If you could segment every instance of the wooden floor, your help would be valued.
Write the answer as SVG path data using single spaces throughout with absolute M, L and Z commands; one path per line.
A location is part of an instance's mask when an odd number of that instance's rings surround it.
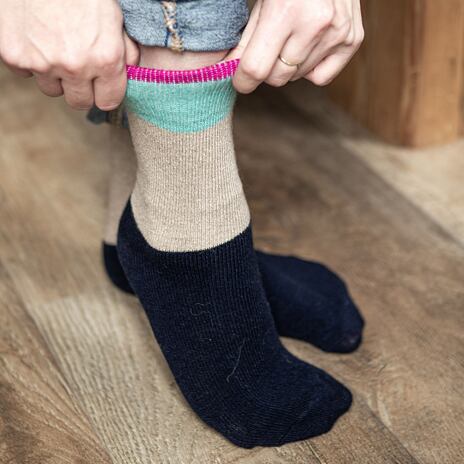
M 18 80 L 0 70 L 0 383 L 0 463 L 24 464 L 167 463 L 339 464 L 416 463 L 459 464 L 464 458 L 464 142 L 440 149 L 412 152 L 381 145 L 344 117 L 317 93 L 299 83 L 282 90 L 264 89 L 240 101 L 236 116 L 237 145 L 242 173 L 253 212 L 256 242 L 260 248 L 324 261 L 345 277 L 368 322 L 362 347 L 353 355 L 327 355 L 302 342 L 284 340 L 290 351 L 330 372 L 350 387 L 355 397 L 353 407 L 326 436 L 277 448 L 238 449 L 202 424 L 185 404 L 170 374 L 138 303 L 114 289 L 105 279 L 99 256 L 108 166 L 104 153 L 107 131 L 85 123 L 83 115 L 69 111 L 60 100 L 48 100 L 40 95 L 31 81 Z

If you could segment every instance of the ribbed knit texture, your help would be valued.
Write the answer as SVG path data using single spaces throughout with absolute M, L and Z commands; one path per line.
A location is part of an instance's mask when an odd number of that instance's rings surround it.
M 364 321 L 343 280 L 334 272 L 321 263 L 303 260 L 295 257 L 274 255 L 257 251 L 256 254 L 263 285 L 279 335 L 302 340 L 310 343 L 327 352 L 349 353 L 357 349 L 361 343 Z M 127 293 L 133 293 L 117 254 L 116 246 L 103 244 L 103 252 L 105 269 L 109 278 L 121 290 Z
M 328 432 L 338 417 L 348 409 L 351 403 L 350 392 L 326 373 L 295 358 L 280 343 L 261 284 L 249 228 L 232 240 L 215 248 L 194 252 L 163 252 L 153 249 L 139 232 L 129 204 L 122 218 L 119 232 L 118 251 L 126 273 L 147 314 L 157 340 L 181 391 L 192 408 L 200 418 L 235 444 L 247 448 L 258 446 L 275 446 Z
M 328 352 L 348 353 L 357 349 L 362 340 L 362 333 L 364 321 L 343 280 L 326 266 L 319 263 L 302 260 L 291 256 L 280 256 L 257 252 L 257 256 L 264 287 L 271 307 L 277 329 L 280 335 L 306 341 Z
M 205 249 L 227 241 L 243 231 L 250 221 L 249 212 L 236 166 L 231 131 L 231 119 L 230 115 L 212 127 L 200 132 L 182 134 L 169 132 L 151 125 L 129 112 L 129 119 L 138 161 L 138 170 L 137 179 L 132 196 L 132 204 L 137 222 L 148 242 L 155 248 L 167 251 L 189 251 Z
M 138 161 L 138 168 L 135 188 L 121 220 L 118 236 L 118 254 L 130 284 L 144 307 L 159 345 L 186 400 L 201 419 L 240 447 L 273 446 L 326 433 L 351 404 L 350 392 L 326 373 L 293 357 L 280 342 L 262 285 L 252 241 L 248 209 L 236 167 L 231 134 L 230 95 L 232 88 L 229 75 L 218 79 L 192 84 L 150 82 L 153 88 L 140 94 L 129 83 L 128 100 L 130 126 Z M 158 120 L 156 109 L 159 85 L 186 86 L 195 85 L 196 114 L 209 116 L 198 120 L 189 112 L 191 94 L 175 87 L 171 93 L 163 88 L 163 98 L 169 95 L 172 100 Z M 176 122 L 182 130 L 167 129 Z M 187 125 L 182 117 L 191 118 Z
M 167 251 L 189 251 L 205 249 L 226 242 L 244 230 L 250 220 L 249 212 L 236 166 L 232 135 L 231 113 L 235 94 L 229 76 L 223 79 L 198 82 L 178 83 L 129 81 L 126 101 L 129 112 L 129 122 L 138 161 L 137 178 L 131 201 L 136 221 L 149 244 L 157 249 Z

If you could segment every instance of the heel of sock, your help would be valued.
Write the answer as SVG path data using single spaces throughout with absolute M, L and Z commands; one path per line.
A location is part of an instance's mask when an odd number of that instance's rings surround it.
M 108 277 L 114 285 L 122 291 L 129 294 L 134 294 L 134 293 L 128 281 L 124 271 L 121 265 L 117 251 L 117 247 L 103 242 L 102 245 L 102 258 L 106 273 Z

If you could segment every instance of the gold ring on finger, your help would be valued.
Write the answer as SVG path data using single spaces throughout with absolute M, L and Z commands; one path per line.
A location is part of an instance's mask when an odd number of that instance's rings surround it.
M 288 66 L 293 67 L 299 67 L 301 63 L 293 63 L 289 61 L 288 61 L 280 55 L 279 54 L 278 58 L 281 62 Z

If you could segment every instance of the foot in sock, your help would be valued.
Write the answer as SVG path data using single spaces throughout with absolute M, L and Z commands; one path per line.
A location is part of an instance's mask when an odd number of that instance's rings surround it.
M 363 320 L 342 279 L 322 264 L 285 256 L 280 256 L 257 252 L 259 267 L 267 297 L 280 335 L 303 340 L 317 346 L 325 351 L 345 353 L 354 351 L 359 345 L 362 338 Z M 116 248 L 116 234 L 122 212 L 135 182 L 135 172 L 136 160 L 128 130 L 111 125 L 109 149 L 112 166 L 109 189 L 108 210 L 102 253 L 105 267 L 108 276 L 117 287 L 128 293 L 133 293 L 119 260 Z
M 275 446 L 325 433 L 351 405 L 351 395 L 347 389 L 323 371 L 299 360 L 290 354 L 280 342 L 262 285 L 252 241 L 248 208 L 236 167 L 231 128 L 231 114 L 234 97 L 231 76 L 238 63 L 227 62 L 194 71 L 176 72 L 130 68 L 126 103 L 128 107 L 131 132 L 137 156 L 138 168 L 135 186 L 120 223 L 118 238 L 118 255 L 131 286 L 141 301 L 156 337 L 183 395 L 200 418 L 234 443 L 242 447 Z
M 117 251 L 116 245 L 111 245 L 103 241 L 102 246 L 102 255 L 103 261 L 107 275 L 111 281 L 114 285 L 125 293 L 134 294 L 134 292 L 131 287 L 123 269 L 121 265 Z
M 344 282 L 339 276 L 322 264 L 303 260 L 289 256 L 280 256 L 257 252 L 259 266 L 266 294 L 271 308 L 279 335 L 306 341 L 328 352 L 349 353 L 358 348 L 362 340 L 362 333 L 364 322 L 360 313 L 352 299 Z
M 256 251 L 259 268 L 265 292 L 269 302 L 278 332 L 282 336 L 298 339 L 308 342 L 327 352 L 350 353 L 357 349 L 361 343 L 364 321 L 351 297 L 345 284 L 339 276 L 322 264 L 288 256 L 282 256 Z M 106 272 L 113 284 L 126 293 L 134 293 L 126 277 L 118 257 L 116 246 L 103 243 L 102 251 Z

